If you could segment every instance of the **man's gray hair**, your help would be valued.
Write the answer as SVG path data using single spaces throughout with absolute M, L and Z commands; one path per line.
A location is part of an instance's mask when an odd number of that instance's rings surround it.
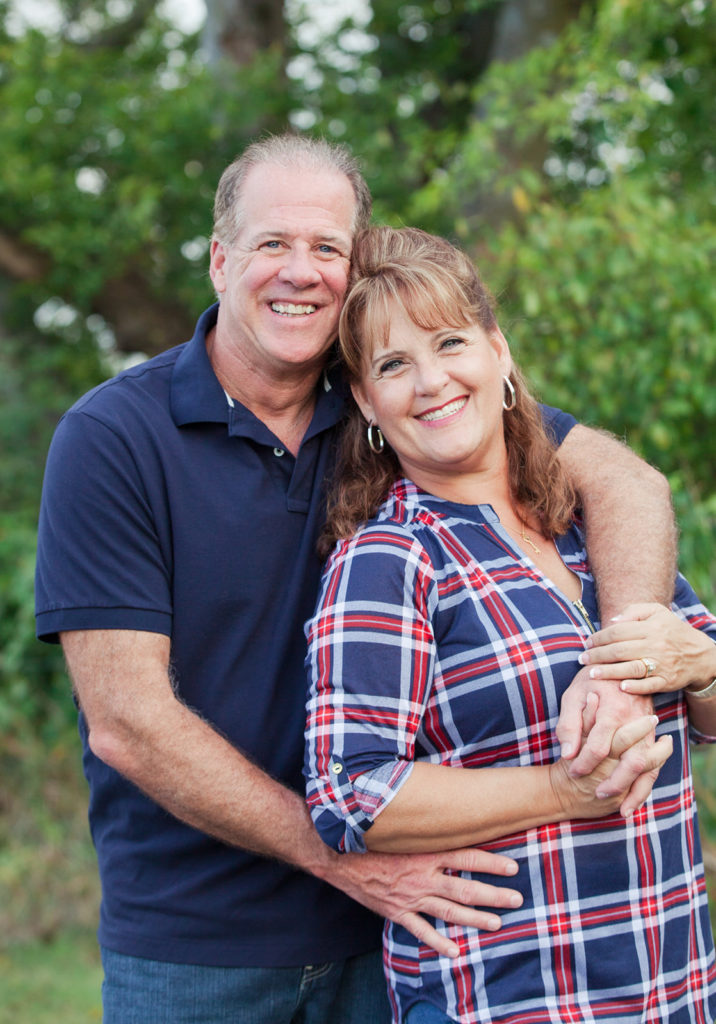
M 357 161 L 347 146 L 316 138 L 289 133 L 264 138 L 249 145 L 242 155 L 232 162 L 222 174 L 215 197 L 213 239 L 225 245 L 233 245 L 242 225 L 242 190 L 246 177 L 253 167 L 270 164 L 292 169 L 297 167 L 309 171 L 333 171 L 345 175 L 353 189 L 356 201 L 353 228 L 354 233 L 369 225 L 372 209 L 372 198 Z

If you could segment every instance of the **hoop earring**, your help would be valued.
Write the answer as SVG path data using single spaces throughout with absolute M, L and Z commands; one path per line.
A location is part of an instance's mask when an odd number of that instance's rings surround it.
M 510 400 L 509 405 L 505 400 L 506 394 L 503 398 L 502 405 L 504 411 L 512 411 L 515 407 L 517 403 L 515 390 L 513 384 L 508 376 L 503 376 L 503 380 L 506 391 L 509 393 Z
M 383 452 L 385 445 L 384 439 L 380 428 L 371 421 L 367 427 L 367 438 L 370 449 L 376 454 L 380 454 Z

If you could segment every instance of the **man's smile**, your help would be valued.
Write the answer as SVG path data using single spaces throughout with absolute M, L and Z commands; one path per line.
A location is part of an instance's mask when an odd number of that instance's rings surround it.
M 282 315 L 298 316 L 307 315 L 315 312 L 318 307 L 313 304 L 297 304 L 277 302 L 271 302 L 270 306 L 273 311 Z

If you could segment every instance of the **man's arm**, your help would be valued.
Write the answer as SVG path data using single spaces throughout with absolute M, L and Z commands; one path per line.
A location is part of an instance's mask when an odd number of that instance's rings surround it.
M 578 424 L 568 434 L 559 448 L 560 460 L 580 496 L 584 512 L 588 553 L 597 588 L 601 618 L 603 624 L 633 603 L 656 602 L 668 605 L 672 598 L 676 576 L 677 536 L 669 486 L 664 476 L 611 435 Z
M 456 944 L 437 933 L 420 914 L 425 913 L 453 922 L 491 930 L 499 928 L 501 919 L 474 906 L 518 906 L 522 899 L 514 890 L 499 888 L 445 874 L 445 868 L 509 875 L 516 872 L 514 861 L 475 850 L 415 856 L 375 854 L 341 856 L 327 848 L 315 832 L 302 796 L 267 775 L 175 696 L 169 676 L 170 639 L 162 634 L 124 630 L 92 630 L 62 633 L 61 640 L 73 684 L 89 728 L 89 745 L 95 755 L 135 783 L 139 788 L 181 820 L 229 844 L 292 864 L 338 887 L 374 911 L 401 924 L 441 954 L 456 956 Z
M 676 571 L 676 529 L 667 479 L 613 436 L 578 424 L 569 432 L 559 448 L 560 460 L 579 494 L 584 512 L 588 553 L 597 588 L 601 621 L 605 623 L 632 603 L 648 601 L 668 604 L 673 594 Z M 580 671 L 564 696 L 556 731 L 564 757 L 577 757 L 572 770 L 585 774 L 593 770 L 607 755 L 615 729 L 629 718 L 645 714 L 650 706 L 650 699 L 621 693 L 616 682 L 599 688 L 586 670 Z M 622 760 L 610 783 L 620 790 L 629 779 L 638 779 L 640 761 L 630 752 Z M 599 706 L 595 722 L 582 748 L 583 712 L 589 693 L 599 691 Z M 629 810 L 639 805 L 649 795 L 643 783 L 637 783 L 628 802 Z

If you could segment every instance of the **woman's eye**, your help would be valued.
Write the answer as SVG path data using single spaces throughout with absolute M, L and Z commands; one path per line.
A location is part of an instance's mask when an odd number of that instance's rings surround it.
M 399 368 L 403 365 L 402 360 L 398 359 L 390 359 L 380 366 L 380 373 L 389 373 Z
M 441 344 L 441 348 L 453 348 L 463 344 L 463 339 L 459 337 L 450 337 L 443 340 Z

